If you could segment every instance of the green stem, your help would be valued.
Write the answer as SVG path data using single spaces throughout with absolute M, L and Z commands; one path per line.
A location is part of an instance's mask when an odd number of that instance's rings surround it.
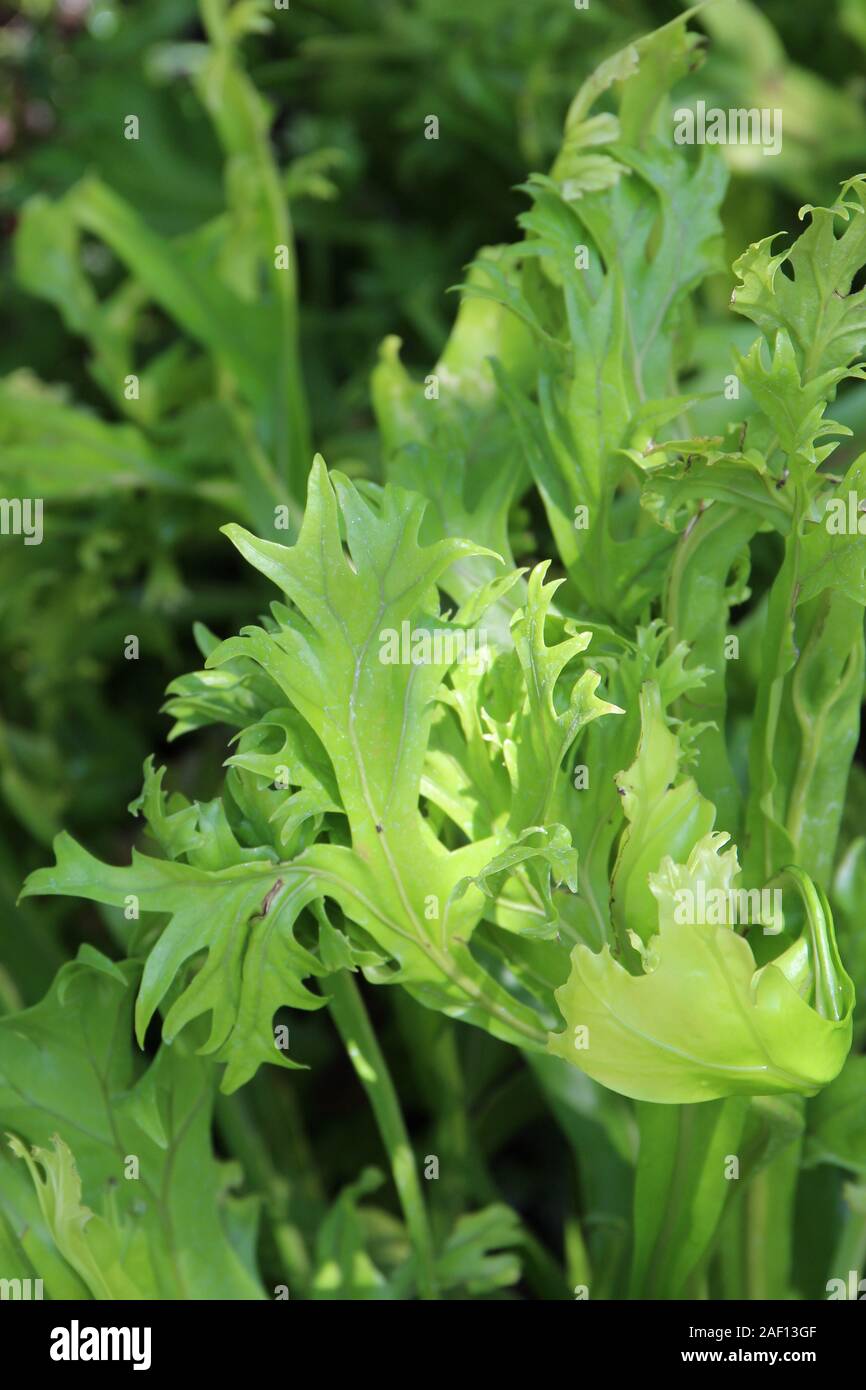
M 866 1188 L 856 1188 L 852 1190 L 846 1189 L 848 1200 L 846 1212 L 831 1264 L 830 1275 L 844 1280 L 847 1285 L 850 1272 L 855 1271 L 858 1282 L 866 1261 Z
M 480 1170 L 469 1127 L 469 1116 L 456 1037 L 456 1026 L 453 1021 L 420 1005 L 404 991 L 394 991 L 392 1002 L 402 1042 L 413 1065 L 419 1093 L 429 1105 L 434 1118 L 434 1127 L 429 1150 L 440 1159 L 440 1174 L 436 1189 L 436 1211 L 453 1223 L 464 1209 L 467 1190 L 476 1185 Z
M 216 1099 L 215 1113 L 217 1126 L 229 1149 L 240 1162 L 251 1189 L 263 1195 L 271 1232 L 281 1265 L 291 1279 L 293 1291 L 305 1289 L 310 1277 L 309 1255 L 300 1232 L 288 1219 L 290 1185 L 276 1171 L 268 1147 L 241 1096 L 236 1093 L 229 1096 L 219 1093 Z
M 505 1201 L 490 1172 L 488 1157 L 479 1139 L 481 1114 L 466 1090 L 457 1041 L 457 1025 L 451 1020 L 424 1008 L 404 992 L 395 993 L 394 1006 L 402 1037 L 413 1059 L 421 1092 L 428 1097 L 436 1115 L 435 1136 L 431 1149 L 440 1155 L 440 1179 L 437 1189 L 437 1213 L 454 1222 L 472 1199 L 487 1204 Z M 561 1300 L 568 1296 L 569 1284 L 555 1258 L 526 1227 L 522 1239 L 524 1277 L 539 1298 Z
M 676 1106 L 639 1102 L 637 1107 L 640 1141 L 634 1191 L 634 1242 L 630 1299 L 676 1299 L 696 1290 L 695 1279 L 702 1276 L 724 1214 L 728 1186 L 723 1177 L 727 1157 L 739 1153 L 748 1103 L 740 1097 Z
M 742 1298 L 745 1281 L 745 1241 L 746 1229 L 744 1195 L 730 1202 L 720 1229 L 714 1272 L 717 1280 L 717 1297 L 724 1301 L 734 1301 Z
M 330 1011 L 353 1065 L 370 1101 L 384 1145 L 389 1155 L 391 1169 L 417 1262 L 419 1292 L 424 1299 L 438 1298 L 432 1236 L 413 1154 L 395 1089 L 358 988 L 348 971 L 341 971 L 325 978 L 322 989 L 328 994 Z
M 564 1238 L 566 1269 L 569 1287 L 573 1289 L 577 1286 L 591 1287 L 591 1265 L 579 1218 L 575 1212 L 566 1217 L 564 1229 Z
M 745 1270 L 745 1296 L 751 1300 L 765 1300 L 770 1297 L 767 1264 L 767 1247 L 773 1236 L 768 1227 L 768 1206 L 769 1200 L 768 1175 L 766 1171 L 755 1176 L 749 1186 L 744 1204 Z
M 740 1296 L 751 1301 L 786 1299 L 791 1297 L 793 1249 L 793 1214 L 802 1147 L 801 1140 L 787 1146 L 752 1178 L 745 1192 L 743 1205 L 745 1265 L 744 1274 L 745 1283 Z

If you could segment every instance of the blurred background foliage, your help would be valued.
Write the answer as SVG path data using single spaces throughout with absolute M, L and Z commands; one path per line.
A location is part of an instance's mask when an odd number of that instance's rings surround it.
M 275 506 L 284 506 L 292 532 L 314 446 L 345 472 L 380 477 L 379 443 L 369 403 L 369 377 L 386 334 L 401 337 L 405 365 L 423 374 L 439 356 L 458 305 L 452 288 L 480 247 L 513 240 L 526 174 L 550 166 L 573 92 L 605 55 L 681 12 L 675 0 L 592 0 L 584 11 L 562 0 L 297 0 L 287 8 L 212 0 L 29 0 L 0 7 L 0 494 L 44 498 L 47 522 L 40 547 L 0 536 L 0 960 L 0 1013 L 36 1001 L 79 940 L 108 941 L 96 913 L 60 900 L 14 906 L 20 884 L 62 824 L 107 858 L 124 858 L 136 824 L 120 810 L 138 792 L 144 755 L 164 745 L 169 722 L 159 710 L 167 682 L 198 663 L 191 627 L 199 619 L 221 635 L 251 618 L 269 597 L 217 531 L 226 520 L 272 529 Z M 697 16 L 710 48 L 697 86 L 677 93 L 721 106 L 782 107 L 786 140 L 777 159 L 753 147 L 728 147 L 731 178 L 724 214 L 729 264 L 751 240 L 795 226 L 802 203 L 831 204 L 841 179 L 866 168 L 866 0 L 724 0 Z M 463 1055 L 477 1196 L 496 1197 L 486 1160 L 499 1154 L 498 1180 L 519 1209 L 536 1161 L 562 1175 L 569 1158 L 542 1092 L 553 1080 L 513 1066 L 505 1050 L 470 1029 Z M 315 1148 L 333 1155 L 326 1186 L 353 1180 L 378 1143 L 343 1057 L 303 1018 L 332 1103 L 312 1120 Z M 313 1226 L 325 1198 L 302 1121 L 308 1076 L 291 1091 L 271 1076 L 257 1081 L 243 1102 L 264 1132 L 286 1146 Z M 411 1004 L 381 1003 L 384 1047 L 399 1059 L 401 1095 L 420 1094 L 437 1067 L 441 1126 L 449 1126 L 447 1044 Z M 206 734 L 173 750 L 174 781 L 209 794 L 225 750 Z M 723 362 L 738 331 L 726 316 L 730 277 L 707 286 L 700 330 Z M 860 385 L 842 394 L 834 415 L 860 432 L 866 425 L 866 394 Z M 517 552 L 532 553 L 535 517 L 521 511 L 512 517 Z M 626 1212 L 624 1174 L 607 1165 L 607 1210 Z M 553 1229 L 564 1200 L 552 1181 L 535 1227 Z M 530 1280 L 551 1291 L 543 1256 L 528 1251 Z M 285 246 L 289 274 L 272 277 L 274 247 Z M 351 1111 L 356 1141 L 350 1154 L 339 1140 Z M 263 1174 L 272 1202 L 287 1200 L 276 1179 Z M 439 118 L 439 140 L 423 138 L 428 115 Z M 222 1119 L 242 1149 L 236 1109 Z M 140 660 L 124 659 L 128 636 L 138 636 Z M 124 138 L 128 116 L 138 117 L 139 139 Z M 415 1045 L 428 1025 L 430 1048 Z

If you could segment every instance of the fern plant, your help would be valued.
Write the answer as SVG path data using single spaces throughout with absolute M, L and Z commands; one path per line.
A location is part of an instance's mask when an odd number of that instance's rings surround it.
M 608 57 L 575 95 L 553 168 L 528 180 L 520 242 L 483 249 L 468 274 L 452 336 L 422 383 L 401 364 L 398 340 L 385 341 L 371 382 L 385 482 L 361 481 L 314 461 L 299 529 L 289 545 L 229 523 L 225 538 L 279 593 L 264 616 L 225 639 L 198 625 L 202 667 L 169 685 L 172 739 L 228 730 L 224 771 L 211 797 L 189 798 L 151 758 L 133 811 L 144 838 L 126 866 L 103 863 L 65 832 L 55 840 L 55 863 L 28 876 L 22 896 L 89 899 L 115 956 L 84 945 L 39 1005 L 0 1020 L 0 1116 L 17 1137 L 0 1166 L 0 1240 L 7 1262 L 44 1278 L 53 1297 L 499 1297 L 522 1278 L 542 1298 L 821 1297 L 864 1253 L 861 1004 L 866 977 L 858 911 L 864 889 L 863 779 L 854 762 L 863 688 L 866 551 L 858 509 L 865 460 L 838 452 L 849 431 L 826 413 L 863 369 L 866 178 L 849 179 L 832 208 L 805 207 L 798 238 L 755 242 L 733 264 L 732 315 L 714 308 L 713 277 L 723 276 L 724 161 L 719 149 L 679 147 L 673 137 L 671 88 L 699 67 L 702 48 L 685 17 Z M 506 1067 L 518 1101 L 555 1119 L 577 1159 L 582 1197 L 554 1254 L 503 1197 L 472 1122 L 471 1073 L 494 1080 Z M 326 1009 L 369 1101 L 401 1214 L 369 1202 L 383 1176 L 356 1166 L 335 1199 L 320 1190 L 293 1097 L 322 1061 L 316 1012 Z M 836 1245 L 809 1271 L 792 1262 L 798 1181 L 823 1201 Z M 430 1153 L 416 1153 L 394 1066 L 416 1070 L 431 1117 Z M 284 1174 L 262 1097 L 279 1095 L 291 1156 Z M 238 1165 L 219 1164 L 206 1142 L 210 1109 L 249 1186 L 237 1196 Z M 757 1213 L 771 1213 L 778 1236 L 756 1240 Z M 251 357 L 250 390 L 266 389 Z

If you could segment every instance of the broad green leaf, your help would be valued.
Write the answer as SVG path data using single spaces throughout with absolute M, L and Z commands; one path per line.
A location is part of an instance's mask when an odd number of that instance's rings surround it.
M 272 1026 L 275 1012 L 284 1005 L 310 1010 L 326 1002 L 303 985 L 304 978 L 326 972 L 313 956 L 295 941 L 294 930 L 299 912 L 322 892 L 310 874 L 288 876 L 273 859 L 254 860 L 215 870 L 198 868 L 186 863 L 154 859 L 134 851 L 130 867 L 118 868 L 101 864 L 66 834 L 55 841 L 56 867 L 35 871 L 24 886 L 24 897 L 45 892 L 86 898 L 132 911 L 167 913 L 171 919 L 152 947 L 143 972 L 136 1007 L 136 1033 L 141 1042 L 154 1014 L 172 991 L 172 1001 L 163 1021 L 163 1037 L 170 1043 L 190 1021 L 210 1013 L 210 1033 L 199 1049 L 228 1064 L 221 1086 L 227 1092 L 244 1083 L 264 1061 L 287 1067 L 297 1066 L 278 1046 Z M 207 959 L 191 978 L 184 970 L 203 951 Z
M 803 381 L 810 382 L 835 369 L 844 368 L 866 348 L 866 290 L 851 292 L 852 281 L 866 258 L 866 178 L 859 176 L 844 182 L 839 199 L 829 209 L 807 205 L 799 213 L 810 222 L 790 248 L 773 255 L 772 246 L 777 237 L 768 237 L 752 245 L 733 266 L 739 282 L 731 302 L 736 311 L 751 319 L 771 340 L 779 329 L 785 330 L 793 344 Z M 791 277 L 780 270 L 783 263 L 792 271 Z
M 45 998 L 36 1006 L 0 1023 L 0 1124 L 14 1135 L 15 1152 L 26 1157 L 42 1209 L 42 1218 L 59 1254 L 94 1298 L 261 1298 L 263 1293 L 257 1279 L 241 1262 L 226 1235 L 223 1175 L 212 1154 L 209 1131 L 214 1075 L 207 1063 L 193 1058 L 182 1044 L 161 1049 L 147 1071 L 134 1046 L 132 1031 L 133 992 L 139 969 L 132 962 L 117 966 L 90 948 L 83 948 L 78 960 L 63 967 Z M 6 1205 L 5 1188 L 0 1187 L 0 1205 Z M 35 1147 L 35 1162 L 26 1156 Z
M 854 989 L 839 960 L 829 908 L 806 879 L 802 889 L 809 919 L 802 937 L 772 962 L 758 969 L 750 944 L 731 927 L 730 893 L 738 871 L 735 851 L 719 853 L 728 836 L 716 834 L 699 839 L 684 865 L 667 858 L 650 882 L 658 903 L 658 930 L 642 949 L 644 973 L 632 975 L 614 959 L 606 945 L 598 955 L 579 945 L 572 954 L 572 976 L 556 995 L 567 1028 L 550 1039 L 549 1048 L 613 1089 L 637 1099 L 670 1104 L 685 1104 L 740 1095 L 766 1095 L 789 1091 L 812 1094 L 838 1075 L 851 1044 Z M 728 925 L 708 924 L 717 902 L 726 908 Z

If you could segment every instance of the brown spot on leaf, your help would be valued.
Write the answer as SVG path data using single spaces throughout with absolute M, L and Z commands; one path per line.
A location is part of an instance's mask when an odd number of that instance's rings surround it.
M 284 884 L 282 879 L 278 878 L 269 890 L 263 901 L 261 911 L 261 916 L 266 916 L 274 899 Z

